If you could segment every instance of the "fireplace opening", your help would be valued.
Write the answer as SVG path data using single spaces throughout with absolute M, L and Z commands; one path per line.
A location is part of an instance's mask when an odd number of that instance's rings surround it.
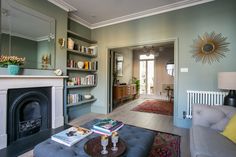
M 51 128 L 51 88 L 49 87 L 43 87 L 41 88 L 29 88 L 9 89 L 8 92 L 8 106 L 7 121 L 8 145 L 16 141 L 21 140 L 27 137 L 27 140 L 29 140 L 28 136 L 32 135 L 36 135 L 40 132 Z

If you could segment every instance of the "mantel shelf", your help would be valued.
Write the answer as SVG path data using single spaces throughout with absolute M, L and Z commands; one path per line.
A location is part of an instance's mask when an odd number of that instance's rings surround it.
M 41 75 L 0 75 L 0 79 L 10 78 L 19 79 L 28 79 L 26 78 L 31 79 L 38 79 L 36 78 L 43 79 L 61 79 L 68 78 L 68 76 L 55 76 Z
M 74 32 L 70 30 L 67 30 L 67 32 L 70 36 L 78 39 L 85 42 L 92 44 L 97 44 L 97 41 L 90 40 L 86 38 L 83 37 L 77 33 Z
M 97 55 L 89 54 L 82 52 L 81 52 L 77 50 L 75 50 L 67 49 L 67 50 L 68 53 L 72 53 L 78 55 L 85 56 L 93 58 L 97 57 Z
M 80 105 L 88 103 L 93 102 L 97 100 L 96 98 L 92 98 L 92 99 L 81 101 L 77 103 L 67 104 L 67 107 L 71 107 Z

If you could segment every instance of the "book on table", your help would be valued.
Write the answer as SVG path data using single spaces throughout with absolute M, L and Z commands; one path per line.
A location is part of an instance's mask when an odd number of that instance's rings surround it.
M 91 131 L 92 131 L 99 134 L 110 136 L 113 134 L 111 133 L 119 130 L 119 129 L 123 127 L 124 124 L 121 124 L 120 126 L 115 129 L 111 131 L 106 131 L 98 129 L 92 128 Z
M 101 132 L 106 134 L 110 134 L 114 131 L 116 131 L 120 129 L 124 124 L 120 121 L 109 119 L 103 119 L 101 120 L 95 124 L 94 123 L 93 128 L 92 130 L 94 131 Z
M 88 129 L 80 127 L 71 127 L 67 129 L 52 136 L 51 137 L 52 140 L 65 145 L 70 147 L 71 146 L 76 143 L 83 139 L 84 138 L 92 133 L 92 131 Z

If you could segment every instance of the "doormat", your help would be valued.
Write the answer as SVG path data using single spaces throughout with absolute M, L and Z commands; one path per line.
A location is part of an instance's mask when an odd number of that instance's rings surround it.
M 131 111 L 135 111 L 144 112 L 160 114 L 164 115 L 173 116 L 173 102 L 172 102 L 165 100 L 147 100 L 145 101 L 131 110 Z
M 180 145 L 181 137 L 177 135 L 161 132 L 155 131 L 156 135 L 150 152 L 149 157 L 180 157 Z

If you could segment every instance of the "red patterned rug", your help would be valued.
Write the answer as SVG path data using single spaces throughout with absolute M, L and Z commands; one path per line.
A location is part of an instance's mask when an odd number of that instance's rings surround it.
M 173 102 L 168 101 L 164 100 L 147 100 L 145 101 L 139 105 L 132 109 L 132 111 L 136 111 L 143 112 L 153 113 L 167 115 L 172 116 L 173 114 Z
M 180 143 L 181 137 L 177 135 L 161 132 L 156 131 L 156 134 L 153 145 L 150 152 L 149 157 L 180 157 Z

